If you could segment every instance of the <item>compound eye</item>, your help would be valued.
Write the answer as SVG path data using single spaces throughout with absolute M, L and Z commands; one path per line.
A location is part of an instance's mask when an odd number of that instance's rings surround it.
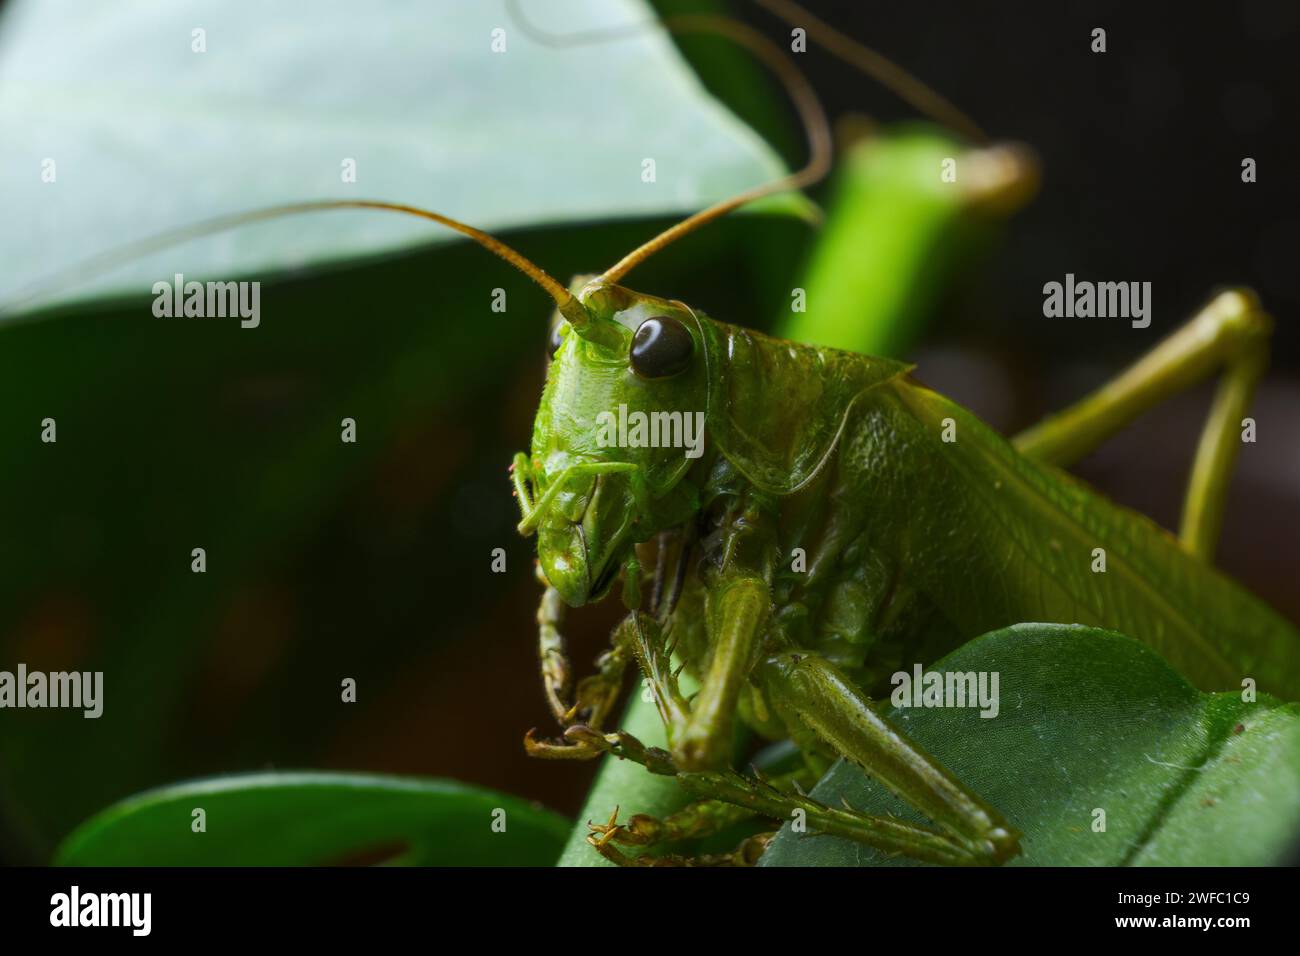
M 657 379 L 675 375 L 688 368 L 693 353 L 694 342 L 686 326 L 677 319 L 667 316 L 654 316 L 643 321 L 634 334 L 630 355 L 630 363 L 634 372 L 642 378 Z
M 563 342 L 563 336 L 564 322 L 557 322 L 552 329 L 548 341 L 547 350 L 549 358 L 553 358 Z

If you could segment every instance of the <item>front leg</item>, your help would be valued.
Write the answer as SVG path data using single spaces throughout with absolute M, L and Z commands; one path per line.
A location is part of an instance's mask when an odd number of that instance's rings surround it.
M 718 527 L 713 567 L 705 572 L 708 653 L 701 680 L 701 688 L 694 699 L 684 732 L 669 742 L 676 762 L 684 770 L 709 770 L 729 765 L 733 743 L 733 722 L 740 696 L 760 655 L 760 648 L 772 613 L 771 581 L 777 553 L 776 532 L 777 505 L 769 496 L 750 489 L 733 498 Z
M 627 644 L 620 631 L 616 631 L 612 647 L 596 660 L 597 672 L 584 678 L 578 683 L 576 695 L 572 703 L 567 702 L 572 683 L 572 668 L 562 630 L 565 606 L 557 590 L 547 584 L 537 611 L 539 663 L 548 705 L 560 726 L 564 728 L 578 722 L 599 728 L 617 700 L 628 658 Z
M 537 611 L 539 663 L 548 706 L 560 727 L 566 729 L 576 725 L 588 730 L 599 730 L 618 698 L 629 657 L 628 647 L 616 631 L 614 645 L 597 659 L 597 672 L 582 679 L 571 703 L 569 695 L 573 685 L 572 668 L 562 630 L 565 607 L 556 589 L 546 586 Z M 563 743 L 539 739 L 534 728 L 525 737 L 525 748 L 529 755 L 546 759 L 592 759 L 603 753 L 604 749 L 566 739 Z M 546 584 L 539 568 L 539 579 Z
M 616 632 L 618 645 L 630 647 L 638 662 L 646 688 L 651 692 L 657 710 L 665 725 L 667 739 L 671 741 L 677 738 L 689 720 L 690 706 L 680 689 L 670 650 L 666 645 L 663 630 L 657 621 L 634 610 L 620 625 Z
M 745 838 L 735 850 L 728 853 L 685 856 L 674 854 L 644 854 L 629 857 L 610 841 L 629 842 L 618 838 L 627 830 L 616 823 L 618 810 L 616 807 L 606 824 L 587 823 L 592 832 L 585 839 L 602 857 L 621 867 L 750 867 L 756 864 L 776 834 L 775 830 Z M 751 814 L 739 807 L 718 803 L 718 807 L 728 808 L 745 818 Z
M 676 763 L 685 770 L 714 769 L 729 763 L 733 741 L 733 721 L 741 691 L 750 674 L 758 645 L 770 615 L 771 596 L 768 582 L 760 577 L 738 575 L 725 582 L 709 600 L 708 629 L 712 655 L 683 732 L 670 742 Z

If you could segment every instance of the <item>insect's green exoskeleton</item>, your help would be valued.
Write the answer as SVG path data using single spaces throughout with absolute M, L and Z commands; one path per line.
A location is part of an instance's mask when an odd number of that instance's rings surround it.
M 840 520 L 845 534 L 862 535 L 865 508 L 836 506 L 826 496 L 846 476 L 867 476 L 838 453 L 847 429 L 860 429 L 860 399 L 907 371 L 902 363 L 792 344 L 712 320 L 679 303 L 647 296 L 597 278 L 577 294 L 586 315 L 563 324 L 535 425 L 531 454 L 515 457 L 514 475 L 526 532 L 537 530 L 540 569 L 554 595 L 543 615 L 543 663 L 552 700 L 563 700 L 568 667 L 546 666 L 560 651 L 558 601 L 577 606 L 606 595 L 622 569 L 629 608 L 640 605 L 636 545 L 669 531 L 677 541 L 663 546 L 652 615 L 634 612 L 619 630 L 612 656 L 638 660 L 668 721 L 670 753 L 642 755 L 655 769 L 682 773 L 685 784 L 709 796 L 737 788 L 756 812 L 762 802 L 794 799 L 725 772 L 737 713 L 764 729 L 805 743 L 815 767 L 842 753 L 862 763 L 936 822 L 938 830 L 839 812 L 839 824 L 888 851 L 914 853 L 938 863 L 999 862 L 1015 852 L 1017 838 L 1010 826 L 878 716 L 857 678 L 864 659 L 837 629 L 817 629 L 820 608 L 796 600 L 808 589 L 780 569 L 794 540 L 810 546 Z M 602 692 L 588 683 L 574 707 L 558 706 L 556 716 L 570 724 L 569 744 L 530 743 L 539 756 L 578 758 L 640 745 L 621 736 L 597 740 L 591 709 L 605 714 L 622 672 L 611 666 Z M 672 628 L 677 655 L 700 681 L 700 692 L 688 703 L 678 689 L 665 630 Z M 847 640 L 868 648 L 870 589 L 863 585 L 863 615 Z M 814 561 L 811 578 L 839 578 L 845 555 L 832 553 L 831 563 Z M 852 555 L 853 573 L 872 573 L 867 554 Z
M 578 297 L 588 317 L 583 325 L 567 321 L 556 324 L 555 349 L 533 432 L 532 454 L 516 458 L 515 475 L 520 478 L 525 514 L 519 530 L 538 533 L 538 555 L 543 575 L 569 605 L 578 606 L 603 596 L 628 561 L 636 562 L 632 547 L 660 530 L 679 525 L 698 511 L 699 501 L 685 475 L 699 463 L 708 398 L 708 363 L 702 325 L 684 305 L 631 294 L 620 287 L 596 282 L 580 290 Z M 638 433 L 629 441 L 629 428 Z
M 955 643 L 1022 620 L 1090 624 L 1122 631 L 1147 642 L 1199 686 L 1222 691 L 1251 675 L 1283 696 L 1296 694 L 1300 640 L 1289 625 L 1165 532 L 1015 447 L 956 404 L 915 382 L 903 363 L 782 341 L 714 320 L 686 306 L 597 279 L 580 288 L 578 320 L 562 323 L 528 454 L 515 456 L 514 475 L 525 532 L 537 531 L 540 568 L 548 587 L 539 616 L 546 690 L 565 733 L 563 742 L 528 741 L 539 757 L 583 759 L 608 750 L 679 778 L 691 792 L 779 818 L 804 808 L 811 825 L 931 862 L 1001 863 L 1017 851 L 1015 829 L 882 718 L 865 691 L 937 633 Z M 768 737 L 791 737 L 804 750 L 812 777 L 838 755 L 850 758 L 933 821 L 933 829 L 819 806 L 791 790 L 726 771 L 737 716 Z M 1250 356 L 1268 327 L 1250 295 L 1225 292 L 1193 323 L 1155 350 L 1168 363 L 1146 371 L 1147 384 L 1235 358 L 1244 343 Z M 560 630 L 563 603 L 577 607 L 608 594 L 622 570 L 628 615 L 599 671 L 566 703 L 571 683 Z M 663 753 L 600 727 L 632 659 L 649 682 L 667 727 L 669 750 Z M 607 855 L 663 829 L 642 818 L 631 829 L 608 823 L 595 841 Z M 652 606 L 642 614 L 638 544 L 659 538 Z M 678 689 L 675 667 L 689 667 L 701 688 L 689 702 Z M 705 427 L 701 444 L 670 423 L 697 414 Z M 1096 547 L 1110 557 L 1105 575 L 1089 567 Z M 620 425 L 645 420 L 640 440 Z M 958 441 L 945 440 L 945 423 L 955 424 Z M 801 568 L 789 560 L 796 551 L 809 556 Z

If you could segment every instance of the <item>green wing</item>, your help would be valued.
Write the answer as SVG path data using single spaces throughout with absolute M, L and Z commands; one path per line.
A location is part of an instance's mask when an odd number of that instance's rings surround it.
M 913 456 L 922 460 L 912 484 L 925 492 L 909 520 L 908 563 L 924 580 L 924 590 L 964 629 L 978 633 L 1021 621 L 1093 624 L 1127 633 L 1147 643 L 1194 683 L 1206 690 L 1239 689 L 1246 678 L 1254 678 L 1259 689 L 1292 701 L 1300 697 L 1300 632 L 1229 578 L 1188 555 L 1174 536 L 1143 515 L 1111 502 L 1066 472 L 1019 455 L 1006 440 L 957 404 L 904 378 L 890 384 L 912 426 Z M 956 441 L 941 441 L 944 418 L 955 422 Z M 1094 572 L 1095 548 L 1105 550 L 1105 573 Z
M 740 327 L 712 321 L 704 323 L 710 359 L 709 380 L 709 430 L 724 455 L 756 486 L 775 495 L 792 494 L 816 475 L 837 445 L 854 402 L 868 390 L 908 371 L 909 365 L 891 360 L 878 359 L 838 350 L 808 346 L 771 337 Z

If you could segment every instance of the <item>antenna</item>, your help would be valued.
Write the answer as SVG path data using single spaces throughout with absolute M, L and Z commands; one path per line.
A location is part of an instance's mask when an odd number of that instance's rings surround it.
M 0 315 L 20 305 L 131 260 L 185 241 L 252 223 L 310 212 L 346 209 L 370 209 L 404 214 L 437 222 L 470 238 L 532 279 L 553 298 L 562 315 L 575 326 L 583 326 L 590 320 L 586 310 L 567 288 L 517 251 L 488 233 L 436 212 L 410 205 L 377 200 L 321 200 L 291 203 L 217 217 L 130 243 L 97 255 L 58 272 L 28 288 L 27 292 L 0 308 Z

